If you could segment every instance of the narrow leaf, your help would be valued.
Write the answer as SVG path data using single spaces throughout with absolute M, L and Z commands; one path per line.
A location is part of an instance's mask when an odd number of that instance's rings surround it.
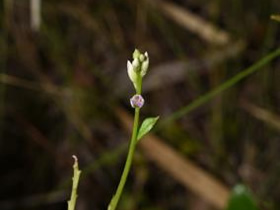
M 233 190 L 227 206 L 226 210 L 259 210 L 254 199 L 251 194 L 248 190 L 244 185 L 236 185 Z
M 159 118 L 159 116 L 151 118 L 149 118 L 145 119 L 142 124 L 138 132 L 137 138 L 137 142 L 138 141 L 152 129 Z

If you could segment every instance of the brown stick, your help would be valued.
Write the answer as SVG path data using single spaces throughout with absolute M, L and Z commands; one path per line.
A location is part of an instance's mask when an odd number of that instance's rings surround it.
M 270 111 L 260 107 L 248 101 L 243 99 L 242 101 L 241 99 L 240 106 L 241 108 L 246 111 L 251 115 L 257 119 L 264 122 L 279 131 L 280 131 L 280 116 Z
M 196 34 L 201 38 L 211 44 L 218 45 L 224 45 L 229 43 L 230 38 L 228 33 L 218 28 L 214 25 L 206 20 L 205 20 L 199 16 L 194 14 L 186 9 L 176 5 L 176 4 L 166 1 L 159 0 L 155 1 L 150 1 L 152 2 L 159 7 L 159 8 L 165 15 L 171 19 L 172 19 L 180 25 L 192 32 Z

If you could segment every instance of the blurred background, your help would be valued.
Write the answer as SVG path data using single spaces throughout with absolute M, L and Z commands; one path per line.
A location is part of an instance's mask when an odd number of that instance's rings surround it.
M 240 82 L 233 82 L 231 87 L 202 102 L 197 100 L 255 63 L 280 46 L 280 23 L 270 19 L 270 15 L 280 13 L 280 2 L 276 0 L 229 0 L 225 1 L 185 0 L 168 1 L 128 0 L 76 0 L 2 0 L 0 8 L 1 29 L 0 41 L 0 210 L 33 210 L 38 209 L 59 210 L 66 209 L 66 202 L 70 195 L 73 159 L 71 155 L 77 155 L 82 172 L 77 206 L 78 210 L 101 210 L 106 208 L 118 184 L 126 156 L 133 110 L 128 103 L 134 91 L 126 73 L 126 63 L 136 47 L 150 54 L 150 70 L 145 78 L 143 95 L 146 101 L 141 118 L 160 115 L 160 119 L 152 134 L 141 141 L 135 155 L 133 166 L 119 206 L 119 210 L 134 210 L 138 209 L 153 210 L 212 210 L 225 209 L 232 188 L 240 182 L 247 186 L 260 209 L 280 209 L 280 134 L 280 59 L 269 61 L 256 73 L 250 75 Z

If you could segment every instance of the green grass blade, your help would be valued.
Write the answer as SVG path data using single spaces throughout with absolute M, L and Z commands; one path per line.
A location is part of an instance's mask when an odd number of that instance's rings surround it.
M 201 96 L 197 99 L 190 103 L 189 105 L 185 106 L 172 114 L 168 117 L 161 121 L 161 124 L 158 126 L 161 127 L 173 121 L 182 117 L 208 101 L 239 82 L 254 73 L 279 56 L 280 56 L 280 48 L 278 48 L 278 49 L 274 51 L 267 55 L 257 62 L 248 68 L 247 68 L 228 80 L 217 87 L 211 91 Z

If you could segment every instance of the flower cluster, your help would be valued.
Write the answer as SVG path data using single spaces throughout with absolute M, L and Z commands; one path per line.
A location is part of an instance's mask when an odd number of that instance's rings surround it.
M 132 62 L 128 60 L 127 63 L 127 67 L 128 75 L 134 86 L 136 91 L 136 95 L 133 96 L 130 100 L 131 106 L 134 108 L 141 108 L 144 104 L 144 100 L 141 94 L 142 78 L 146 75 L 149 65 L 149 59 L 147 51 L 143 54 L 138 50 L 136 48 L 133 54 L 133 60 Z
M 142 78 L 146 75 L 149 65 L 149 60 L 148 53 L 146 52 L 143 54 L 138 50 L 136 48 L 133 54 L 133 60 L 132 62 L 128 60 L 127 63 L 127 67 L 128 75 L 134 86 L 137 92 L 141 89 Z
M 147 51 L 143 54 L 138 50 L 136 48 L 133 54 L 133 60 L 132 62 L 128 60 L 127 63 L 127 67 L 128 75 L 134 86 L 136 91 L 136 95 L 133 96 L 130 100 L 131 106 L 134 108 L 141 108 L 144 104 L 144 100 L 141 94 L 142 78 L 146 75 L 149 65 L 149 59 Z

